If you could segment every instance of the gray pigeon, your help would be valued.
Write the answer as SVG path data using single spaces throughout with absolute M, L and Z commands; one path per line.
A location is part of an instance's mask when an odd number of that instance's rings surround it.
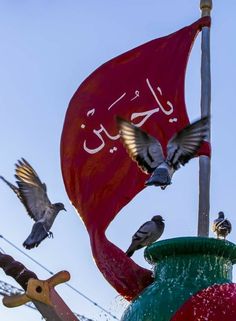
M 30 234 L 23 244 L 26 249 L 30 249 L 36 247 L 47 237 L 53 236 L 52 232 L 49 231 L 59 211 L 63 210 L 67 211 L 62 203 L 58 203 L 52 204 L 47 196 L 46 185 L 42 183 L 37 174 L 30 164 L 23 158 L 17 162 L 15 172 L 16 182 L 18 187 L 14 185 L 7 181 L 4 177 L 0 176 L 1 179 L 16 193 L 18 197 L 25 207 L 29 215 L 35 222 L 33 226 Z
M 225 239 L 227 235 L 231 232 L 232 228 L 232 226 L 229 220 L 225 218 L 224 214 L 221 210 L 218 214 L 218 218 L 214 220 L 212 226 L 212 230 L 216 235 L 218 239 L 221 238 Z
M 126 252 L 127 256 L 131 257 L 135 251 L 144 247 L 151 244 L 161 237 L 165 227 L 164 220 L 161 215 L 157 215 L 152 218 L 151 221 L 148 221 L 143 224 L 134 235 L 133 235 L 131 244 Z
M 152 174 L 150 178 L 145 183 L 146 186 L 152 185 L 159 186 L 163 189 L 165 189 L 167 185 L 171 185 L 171 179 L 175 171 L 180 168 L 180 165 L 185 165 L 189 160 L 195 156 L 203 141 L 207 136 L 209 125 L 209 117 L 204 117 L 194 122 L 178 132 L 168 141 L 167 148 L 167 156 L 165 159 L 160 142 L 155 138 L 131 123 L 117 116 L 117 123 L 123 143 L 130 157 L 135 161 L 136 161 L 140 169 L 147 174 Z

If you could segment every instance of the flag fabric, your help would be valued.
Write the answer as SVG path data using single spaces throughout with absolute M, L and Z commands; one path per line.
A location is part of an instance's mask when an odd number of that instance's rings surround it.
M 151 272 L 134 263 L 125 253 L 106 238 L 105 231 L 118 212 L 143 189 L 147 175 L 141 172 L 127 154 L 121 142 L 116 124 L 115 117 L 119 116 L 142 128 L 160 141 L 165 152 L 167 143 L 171 136 L 190 123 L 186 110 L 184 95 L 184 84 L 187 61 L 195 38 L 203 26 L 210 26 L 210 17 L 204 17 L 189 26 L 167 36 L 153 40 L 144 44 L 108 61 L 93 72 L 78 88 L 71 100 L 66 115 L 61 140 L 61 164 L 64 182 L 69 197 L 84 222 L 90 236 L 93 255 L 98 266 L 105 277 L 119 293 L 128 299 L 132 299 L 146 286 L 152 281 Z M 199 155 L 210 155 L 210 148 L 208 142 L 200 148 Z

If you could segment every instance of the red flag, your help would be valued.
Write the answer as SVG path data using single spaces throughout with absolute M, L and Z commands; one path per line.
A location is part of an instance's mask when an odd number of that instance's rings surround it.
M 71 100 L 66 115 L 61 141 L 61 163 L 65 186 L 70 199 L 84 221 L 90 236 L 92 249 L 95 260 L 99 268 L 106 278 L 116 289 L 119 293 L 129 299 L 133 298 L 146 286 L 152 281 L 151 272 L 138 266 L 117 247 L 106 239 L 105 230 L 116 215 L 134 196 L 144 188 L 144 181 L 148 178 L 129 157 L 120 141 L 115 119 L 116 114 L 121 116 L 147 131 L 160 141 L 164 150 L 170 137 L 189 123 L 184 100 L 184 81 L 187 62 L 191 47 L 196 36 L 202 27 L 210 24 L 210 18 L 206 17 L 199 20 L 193 24 L 165 37 L 153 40 L 121 55 L 105 63 L 92 73 L 80 86 Z M 201 150 L 200 154 L 209 155 L 209 146 Z

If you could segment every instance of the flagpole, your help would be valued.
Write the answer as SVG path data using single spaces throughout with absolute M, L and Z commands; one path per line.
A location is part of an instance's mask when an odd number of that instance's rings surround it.
M 199 163 L 199 200 L 198 223 L 198 236 L 209 236 L 209 221 L 210 199 L 210 175 L 211 167 L 210 158 L 206 156 L 200 156 Z M 211 93 L 211 83 L 210 60 L 210 27 L 202 27 L 201 53 L 202 51 L 201 58 L 201 116 L 210 115 Z M 212 8 L 212 0 L 200 0 L 200 8 L 202 12 L 202 17 L 209 16 Z M 210 126 L 209 131 L 207 139 L 210 143 Z

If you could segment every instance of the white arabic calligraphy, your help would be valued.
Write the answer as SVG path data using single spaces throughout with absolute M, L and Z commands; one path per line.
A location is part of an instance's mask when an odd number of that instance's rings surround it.
M 109 110 L 119 101 L 127 94 L 125 93 L 123 93 L 119 98 L 108 107 L 108 111 Z
M 139 91 L 137 89 L 135 92 L 135 96 L 129 101 L 132 101 L 139 97 Z
M 157 87 L 158 92 L 159 90 L 160 95 L 162 95 L 162 92 L 160 87 Z
M 158 105 L 158 107 L 153 108 L 153 109 L 141 112 L 136 112 L 132 113 L 130 118 L 134 125 L 138 127 L 141 127 L 153 114 L 157 113 L 161 110 L 167 116 L 172 114 L 174 110 L 174 107 L 170 101 L 166 101 L 166 106 L 165 108 L 158 97 L 158 95 L 162 96 L 162 91 L 160 87 L 156 87 L 157 90 L 156 93 L 150 82 L 148 78 L 146 78 L 146 82 L 149 89 L 154 98 Z M 103 137 L 105 135 L 109 139 L 114 141 L 120 138 L 119 134 L 113 136 L 109 134 L 101 123 L 99 129 L 93 129 L 93 133 L 98 137 L 100 141 L 100 145 L 95 148 L 89 148 L 85 139 L 83 145 L 84 150 L 90 154 L 94 154 L 102 150 L 105 145 L 105 141 Z M 126 93 L 125 91 L 124 93 L 109 106 L 108 109 L 109 110 L 118 102 L 125 97 Z M 139 90 L 135 90 L 135 96 L 130 99 L 130 102 L 140 97 L 140 93 Z M 95 107 L 87 112 L 87 116 L 92 116 L 95 112 Z M 168 123 L 173 123 L 179 120 L 176 118 L 170 118 Z M 109 152 L 113 154 L 113 153 L 117 151 L 117 147 L 112 147 L 114 148 L 110 148 Z M 140 117 L 143 117 L 138 123 L 133 122 L 135 120 Z M 81 128 L 85 128 L 85 124 L 81 124 Z
M 167 104 L 170 108 L 171 109 L 167 110 L 163 107 L 156 94 L 153 88 L 150 83 L 149 79 L 147 77 L 146 81 L 149 88 L 156 101 L 164 114 L 169 115 L 172 113 L 173 113 L 174 109 L 172 104 L 168 101 L 167 100 Z M 162 93 L 160 87 L 157 88 L 160 94 L 162 95 Z
M 169 121 L 171 123 L 177 122 L 179 120 L 176 118 L 170 118 Z
M 87 116 L 91 116 L 94 115 L 95 112 L 95 108 L 92 109 L 87 112 Z
M 160 109 L 157 107 L 158 108 L 154 108 L 154 109 L 143 112 L 133 113 L 131 115 L 131 121 L 132 121 L 137 118 L 139 117 L 146 116 L 138 123 L 134 123 L 135 126 L 140 127 L 147 121 L 149 117 L 151 117 L 154 113 L 159 112 Z
M 117 151 L 117 147 L 114 147 L 110 149 L 109 152 L 112 154 Z
M 105 142 L 101 134 L 101 133 L 105 133 L 105 134 L 108 138 L 112 140 L 116 140 L 120 138 L 120 136 L 119 134 L 114 136 L 110 135 L 101 123 L 100 125 L 100 129 L 96 130 L 94 128 L 93 133 L 101 140 L 101 144 L 96 148 L 90 149 L 92 148 L 87 147 L 86 140 L 84 142 L 83 146 L 84 150 L 90 154 L 94 154 L 98 152 L 105 146 Z

